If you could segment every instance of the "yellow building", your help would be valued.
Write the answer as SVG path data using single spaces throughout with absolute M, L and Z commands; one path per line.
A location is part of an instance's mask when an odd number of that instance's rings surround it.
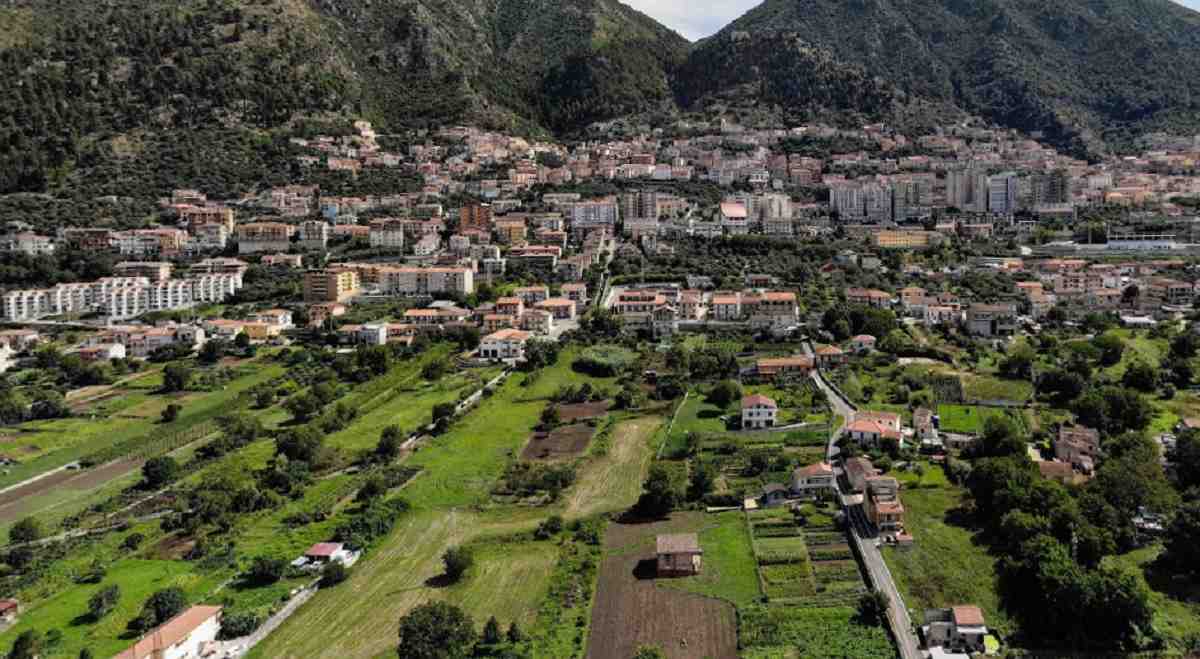
M 872 242 L 879 249 L 924 249 L 937 245 L 941 238 L 940 233 L 925 231 L 897 231 L 884 230 L 874 232 L 872 236 Z
M 306 272 L 304 278 L 303 286 L 304 300 L 308 303 L 323 303 L 344 302 L 357 294 L 360 286 L 358 273 L 349 269 L 326 269 Z

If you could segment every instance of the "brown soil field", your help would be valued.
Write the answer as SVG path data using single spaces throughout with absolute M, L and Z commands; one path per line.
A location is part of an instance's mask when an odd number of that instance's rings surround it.
M 641 524 L 612 523 L 606 532 L 605 549 L 593 611 L 587 659 L 629 659 L 641 644 L 661 647 L 669 659 L 693 659 L 701 657 L 716 659 L 737 659 L 737 636 L 735 612 L 732 605 L 716 599 L 659 586 L 654 574 L 654 539 L 657 534 L 697 530 L 704 523 L 699 513 L 676 513 L 670 520 Z
M 64 470 L 47 477 L 0 494 L 0 522 L 12 521 L 21 517 L 27 512 L 25 501 L 60 488 L 79 490 L 87 490 L 104 484 L 127 473 L 140 469 L 142 461 L 118 461 L 87 470 Z
M 593 428 L 585 424 L 577 424 L 558 428 L 549 433 L 541 432 L 534 432 L 521 455 L 523 460 L 544 460 L 548 461 L 573 458 L 583 454 L 594 432 Z
M 610 401 L 599 401 L 593 402 L 562 405 L 557 406 L 562 423 L 572 423 L 579 420 L 583 420 L 601 417 L 607 413 L 611 406 Z

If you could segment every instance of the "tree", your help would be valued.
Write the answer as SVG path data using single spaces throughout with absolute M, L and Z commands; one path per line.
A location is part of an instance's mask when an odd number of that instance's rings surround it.
M 693 501 L 701 499 L 711 492 L 715 489 L 716 477 L 716 471 L 711 463 L 698 463 L 691 472 L 688 493 L 688 498 Z
M 520 643 L 524 641 L 524 634 L 520 629 L 516 621 L 513 621 L 508 629 L 506 633 L 506 637 L 509 643 L 516 644 Z
M 23 632 L 15 639 L 12 647 L 7 655 L 7 659 L 35 659 L 41 655 L 44 647 L 44 641 L 42 636 L 38 631 L 30 629 Z
M 9 530 L 9 540 L 10 544 L 23 544 L 33 542 L 42 538 L 44 534 L 44 530 L 40 522 L 35 517 L 26 517 L 15 523 Z
M 303 423 L 309 420 L 319 413 L 323 404 L 317 396 L 311 392 L 295 394 L 285 402 L 284 406 L 296 421 Z
M 1196 356 L 1197 352 L 1200 351 L 1200 337 L 1193 332 L 1189 331 L 1178 334 L 1170 343 L 1170 355 L 1177 360 L 1188 360 Z
M 348 576 L 348 572 L 344 564 L 340 561 L 332 561 L 325 564 L 322 570 L 320 582 L 320 588 L 326 588 L 333 587 L 345 581 Z
M 443 554 L 442 558 L 445 575 L 450 582 L 454 583 L 459 581 L 472 566 L 474 563 L 474 557 L 470 550 L 460 547 L 451 547 Z
M 89 599 L 88 606 L 88 614 L 93 622 L 98 621 L 112 611 L 116 606 L 120 598 L 120 588 L 117 584 L 112 584 L 100 589 Z
M 90 649 L 85 647 L 86 648 L 81 649 L 78 655 L 78 659 L 94 659 L 94 654 Z
M 283 559 L 261 556 L 254 559 L 248 572 L 249 582 L 261 586 L 269 585 L 277 582 L 282 579 L 287 568 L 287 561 Z
M 1028 380 L 1032 374 L 1032 369 L 1036 356 L 1031 346 L 1023 340 L 999 363 L 1000 376 L 1011 379 Z
M 182 406 L 176 403 L 170 403 L 162 410 L 161 417 L 163 423 L 172 423 L 177 419 L 182 409 Z
M 197 358 L 200 363 L 211 365 L 218 363 L 225 354 L 226 342 L 222 340 L 213 339 L 205 342 L 199 352 Z
M 732 403 L 741 399 L 742 395 L 742 389 L 739 383 L 729 380 L 724 380 L 715 385 L 707 397 L 708 402 L 722 409 L 727 409 Z
M 480 639 L 481 643 L 487 646 L 494 646 L 502 643 L 502 635 L 500 626 L 495 616 L 491 616 L 485 625 Z
M 414 609 L 400 620 L 398 653 L 399 659 L 463 659 L 469 657 L 476 638 L 473 622 L 468 614 L 456 606 L 442 602 L 430 602 Z
M 884 593 L 876 589 L 872 590 L 861 595 L 858 602 L 857 611 L 859 617 L 866 625 L 880 625 L 886 617 L 889 606 L 888 598 Z
M 444 420 L 448 420 L 453 417 L 456 411 L 456 405 L 452 402 L 437 403 L 432 409 L 432 418 L 434 425 Z
M 656 463 L 651 468 L 643 487 L 643 492 L 636 505 L 636 509 L 640 514 L 651 517 L 663 517 L 672 511 L 677 505 L 679 501 L 679 493 L 666 468 Z
M 184 364 L 176 362 L 167 365 L 164 369 L 163 374 L 163 390 L 168 393 L 185 391 L 190 384 L 193 374 L 193 370 Z
M 381 476 L 375 475 L 367 479 L 362 486 L 356 496 L 356 501 L 361 502 L 369 502 L 386 494 L 389 489 Z
M 426 364 L 422 370 L 422 377 L 427 380 L 434 381 L 441 379 L 444 375 L 446 371 L 446 365 L 444 361 L 440 360 L 435 360 Z
M 157 591 L 145 601 L 141 613 L 128 624 L 129 629 L 136 633 L 144 633 L 164 623 L 180 613 L 187 605 L 187 600 L 182 590 L 176 586 Z
M 1092 344 L 1100 350 L 1100 357 L 1099 361 L 1100 365 L 1106 367 L 1114 365 L 1120 362 L 1125 349 L 1125 342 L 1115 333 L 1107 332 L 1093 339 Z
M 265 409 L 270 407 L 275 404 L 277 397 L 277 393 L 274 387 L 264 384 L 254 388 L 253 392 L 255 400 L 255 407 L 259 409 Z
M 399 457 L 402 444 L 402 431 L 399 426 L 393 425 L 389 425 L 382 430 L 380 438 L 375 449 L 375 457 L 381 462 L 390 462 Z
M 1200 574 L 1200 501 L 1193 501 L 1183 506 L 1175 515 L 1169 527 L 1164 543 L 1165 550 L 1164 559 L 1178 570 L 1193 576 Z
M 169 456 L 159 456 L 149 460 L 143 465 L 142 470 L 143 481 L 148 489 L 159 489 L 173 481 L 178 477 L 180 467 L 176 460 Z
M 1151 392 L 1156 389 L 1158 382 L 1158 371 L 1148 363 L 1142 360 L 1139 360 L 1128 367 L 1122 379 L 1123 385 L 1143 392 Z
M 985 420 L 981 439 L 973 448 L 974 455 L 978 457 L 1002 457 L 1011 455 L 1022 454 L 1026 453 L 1026 442 L 1020 435 L 1015 423 L 1007 416 L 990 416 Z

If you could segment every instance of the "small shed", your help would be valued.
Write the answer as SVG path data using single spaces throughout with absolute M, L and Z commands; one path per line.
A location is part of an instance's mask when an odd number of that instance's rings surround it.
M 656 538 L 657 572 L 659 577 L 682 576 L 687 576 L 699 574 L 701 569 L 703 551 L 700 547 L 697 534 L 673 534 L 669 535 L 660 535 Z
M 789 491 L 787 486 L 780 484 L 769 484 L 763 488 L 763 493 L 761 499 L 763 506 L 768 507 L 772 507 L 784 505 L 787 501 L 790 495 Z

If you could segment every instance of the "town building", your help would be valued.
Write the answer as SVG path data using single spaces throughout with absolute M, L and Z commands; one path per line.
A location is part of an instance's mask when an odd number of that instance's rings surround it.
M 113 659 L 199 659 L 215 653 L 215 643 L 220 630 L 222 606 L 193 606 L 149 632 L 131 647 L 116 655 Z
M 312 270 L 305 273 L 303 283 L 303 295 L 305 303 L 332 303 L 345 302 L 358 294 L 360 286 L 358 273 L 353 270 L 337 268 Z

